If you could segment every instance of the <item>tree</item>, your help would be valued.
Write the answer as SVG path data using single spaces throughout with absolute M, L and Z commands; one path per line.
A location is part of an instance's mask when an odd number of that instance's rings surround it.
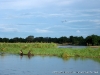
M 95 35 L 90 35 L 92 36 L 87 36 L 86 39 L 86 43 L 89 45 L 98 45 L 99 43 L 99 36 Z
M 75 37 L 71 36 L 70 35 L 69 40 L 72 44 L 73 41 L 73 38 Z
M 18 37 L 14 37 L 16 38 L 13 38 L 14 42 L 19 42 L 19 38 Z
M 33 42 L 34 38 L 35 37 L 31 35 L 27 37 L 26 38 L 27 42 Z
M 99 41 L 98 42 L 99 46 L 100 44 L 100 35 L 98 38 Z
M 67 37 L 63 36 L 59 38 L 59 43 L 67 43 L 68 39 Z
M 9 42 L 9 39 L 7 38 L 3 38 L 2 41 L 5 42 Z
M 93 35 L 91 36 L 92 38 L 92 45 L 98 45 L 99 44 L 98 40 L 99 42 L 99 37 L 97 35 Z
M 0 38 L 0 42 L 4 41 L 2 40 L 4 39 Z
M 79 37 L 77 38 L 79 39 L 77 39 L 79 43 L 79 45 L 85 45 L 85 39 L 81 36 Z

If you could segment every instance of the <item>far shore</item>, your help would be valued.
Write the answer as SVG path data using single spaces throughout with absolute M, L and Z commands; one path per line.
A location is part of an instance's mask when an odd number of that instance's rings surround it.
M 87 46 L 85 45 L 79 45 L 67 44 L 56 44 L 59 46 Z M 86 47 L 96 48 L 100 48 L 100 46 L 88 46 Z
M 95 48 L 100 48 L 100 46 L 90 46 L 88 47 Z

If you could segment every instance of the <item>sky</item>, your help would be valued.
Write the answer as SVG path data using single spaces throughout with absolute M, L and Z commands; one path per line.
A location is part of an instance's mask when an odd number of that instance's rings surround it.
M 100 36 L 100 0 L 0 0 L 0 37 L 4 38 L 5 37 L 9 38 L 20 37 L 24 38 L 30 35 L 32 35 L 35 37 L 58 37 L 67 36 L 65 37 L 74 36 L 81 36 L 86 37 L 93 34 L 98 35 Z

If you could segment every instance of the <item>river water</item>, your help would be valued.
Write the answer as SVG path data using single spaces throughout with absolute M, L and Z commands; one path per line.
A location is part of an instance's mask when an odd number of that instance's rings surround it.
M 54 56 L 35 56 L 31 57 L 25 56 L 22 57 L 18 55 L 7 54 L 5 55 L 0 55 L 0 75 L 100 75 L 100 59 L 96 59 L 82 58 L 67 58 L 65 59 Z
M 58 48 L 86 48 L 88 46 L 77 46 L 68 45 L 64 46 L 58 46 Z

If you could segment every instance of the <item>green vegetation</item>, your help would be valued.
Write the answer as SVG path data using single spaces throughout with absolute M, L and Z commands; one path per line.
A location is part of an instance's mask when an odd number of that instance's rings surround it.
M 84 48 L 80 49 L 76 48 L 77 49 L 71 48 L 57 48 L 57 44 L 53 43 L 0 43 L 0 51 L 1 55 L 3 53 L 8 53 L 19 54 L 19 51 L 22 50 L 24 54 L 27 54 L 30 49 L 31 51 L 31 53 L 35 55 L 46 55 L 53 56 L 57 56 L 65 58 L 70 57 L 88 57 L 90 58 L 93 57 L 91 58 L 96 57 L 100 57 L 100 48 L 95 49 L 93 48 L 87 47 L 89 48 Z
M 40 42 L 45 43 L 53 43 L 51 42 L 65 45 L 81 45 L 94 46 L 100 46 L 100 36 L 96 35 L 92 35 L 88 36 L 85 38 L 84 38 L 81 36 L 72 36 L 68 37 L 64 36 L 58 38 L 54 37 L 56 38 L 46 37 L 35 37 L 31 35 L 25 38 L 20 38 L 22 37 L 18 38 L 20 37 L 8 38 L 0 38 L 0 42 L 5 43 L 33 43 L 37 42 L 42 43 Z
M 32 53 L 36 48 L 36 50 L 41 49 L 41 50 L 47 48 L 45 49 L 52 48 L 57 48 L 57 45 L 53 43 L 0 43 L 0 52 L 7 53 L 19 53 L 20 49 L 21 50 L 25 53 L 29 51 L 30 50 L 32 50 Z

